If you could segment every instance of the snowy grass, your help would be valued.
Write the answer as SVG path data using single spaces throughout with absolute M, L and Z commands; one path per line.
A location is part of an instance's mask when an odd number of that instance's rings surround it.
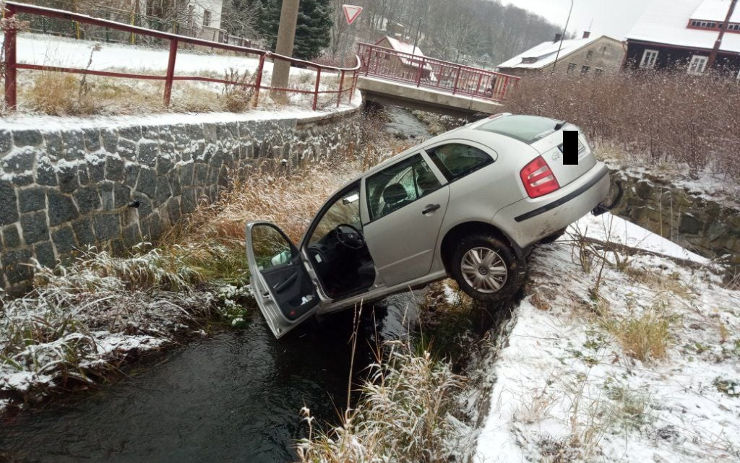
M 178 258 L 164 255 L 157 250 L 142 252 L 127 258 L 112 257 L 107 252 L 91 249 L 86 251 L 72 263 L 51 269 L 38 266 L 35 270 L 35 289 L 23 297 L 9 300 L 0 293 L 0 396 L 26 402 L 43 398 L 49 389 L 71 387 L 78 383 L 93 383 L 98 376 L 113 368 L 120 359 L 135 352 L 156 349 L 175 340 L 177 335 L 201 330 L 201 321 L 213 316 L 213 296 L 207 292 L 195 290 L 203 281 L 202 275 Z
M 95 115 L 140 114 L 144 112 L 213 112 L 220 111 L 243 112 L 253 109 L 254 90 L 244 86 L 255 84 L 258 58 L 220 53 L 200 53 L 182 50 L 177 55 L 175 74 L 225 79 L 231 83 L 226 84 L 190 81 L 176 81 L 173 86 L 170 106 L 166 107 L 163 102 L 164 83 L 160 81 L 87 76 L 46 71 L 20 70 L 18 74 L 19 111 L 55 115 Z M 23 33 L 18 36 L 18 62 L 40 65 L 69 67 L 102 71 L 163 75 L 166 70 L 168 51 L 162 49 L 70 39 L 37 34 Z M 260 92 L 259 109 L 279 109 L 285 106 L 311 109 L 314 95 L 303 93 L 288 93 L 287 101 L 278 103 L 271 98 L 268 91 L 264 90 Z M 292 68 L 288 88 L 311 91 L 315 88 L 316 72 L 312 69 Z M 320 91 L 339 90 L 339 76 L 326 70 L 321 76 Z M 336 104 L 337 94 L 319 94 L 317 109 L 326 109 Z M 264 66 L 261 85 L 270 86 L 273 63 L 267 61 Z M 348 90 L 352 74 L 347 74 L 343 88 Z M 343 99 L 346 104 L 348 96 L 345 92 Z
M 599 218 L 585 217 L 563 239 L 534 250 L 530 262 L 530 280 L 525 289 L 527 296 L 515 311 L 516 322 L 503 348 L 492 362 L 490 404 L 488 416 L 478 438 L 475 462 L 511 461 L 736 461 L 740 456 L 739 426 L 740 404 L 736 386 L 740 380 L 740 293 L 724 285 L 713 264 L 700 257 L 678 251 L 666 240 L 608 214 Z M 592 265 L 584 268 L 579 253 L 579 230 L 589 238 L 598 241 L 608 236 L 614 244 L 629 243 L 643 251 L 625 255 L 623 247 L 606 245 L 590 248 Z M 685 260 L 693 260 L 697 265 L 685 266 Z

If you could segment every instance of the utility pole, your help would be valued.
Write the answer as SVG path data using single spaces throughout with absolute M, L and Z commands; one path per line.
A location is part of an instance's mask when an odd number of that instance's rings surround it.
M 731 0 L 731 2 L 725 19 L 721 27 L 713 48 L 711 52 L 707 61 L 706 68 L 708 70 L 714 66 L 718 52 L 722 42 L 724 34 L 727 28 L 736 6 L 737 0 Z
M 565 37 L 567 30 L 569 22 L 571 16 L 574 3 L 574 0 L 571 0 L 571 4 L 568 16 L 564 27 L 559 46 L 551 72 L 553 74 L 558 61 L 560 52 L 562 48 L 563 41 Z
M 297 19 L 299 7 L 299 0 L 282 0 L 281 14 L 276 47 L 276 53 L 285 56 L 292 56 L 297 23 Z M 273 63 L 273 70 L 271 84 L 273 88 L 271 92 L 271 98 L 278 103 L 285 104 L 288 102 L 287 92 L 273 89 L 278 88 L 288 88 L 290 69 L 291 65 L 290 62 L 276 59 Z

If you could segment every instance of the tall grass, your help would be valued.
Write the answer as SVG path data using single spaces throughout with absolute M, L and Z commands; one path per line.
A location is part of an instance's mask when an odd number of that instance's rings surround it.
M 552 75 L 529 76 L 522 79 L 518 88 L 506 103 L 506 109 L 511 112 L 544 115 L 577 123 L 593 141 L 617 143 L 630 153 L 644 157 L 647 163 L 663 160 L 685 163 L 694 171 L 709 167 L 712 171 L 727 173 L 731 178 L 740 174 L 740 159 L 735 155 L 733 147 L 740 143 L 740 119 L 737 114 L 740 103 L 740 86 L 735 80 L 711 76 L 692 76 L 680 73 L 624 73 L 613 75 L 592 76 Z
M 302 410 L 309 427 L 309 436 L 299 442 L 297 450 L 300 463 L 404 462 L 428 462 L 445 461 L 453 455 L 446 444 L 455 433 L 455 419 L 450 415 L 455 406 L 454 392 L 461 389 L 464 379 L 452 373 L 449 365 L 434 361 L 428 351 L 421 355 L 412 354 L 409 346 L 398 342 L 390 343 L 390 352 L 385 363 L 380 361 L 370 366 L 371 375 L 362 388 L 362 398 L 354 410 L 347 411 L 342 425 L 334 428 L 327 433 L 314 433 L 313 419 L 307 409 Z

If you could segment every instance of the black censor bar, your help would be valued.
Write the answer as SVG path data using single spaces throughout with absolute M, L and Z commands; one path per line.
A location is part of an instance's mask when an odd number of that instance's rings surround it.
M 578 165 L 578 150 L 579 152 L 578 143 L 578 131 L 569 131 L 565 130 L 567 131 L 563 131 L 563 147 L 562 151 L 563 155 L 563 165 Z

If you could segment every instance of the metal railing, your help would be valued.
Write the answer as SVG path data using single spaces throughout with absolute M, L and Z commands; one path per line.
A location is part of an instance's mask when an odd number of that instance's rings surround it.
M 422 56 L 397 51 L 392 49 L 366 43 L 359 43 L 358 51 L 362 64 L 361 74 L 394 81 L 410 83 L 418 87 L 424 87 L 453 94 L 457 94 L 500 102 L 504 100 L 509 92 L 518 84 L 519 77 Z
M 168 66 L 165 75 L 158 75 L 108 71 L 18 63 L 16 42 L 17 30 L 11 27 L 5 29 L 4 46 L 5 92 L 4 96 L 7 109 L 17 110 L 17 73 L 19 69 L 93 75 L 116 78 L 126 78 L 142 80 L 164 80 L 164 97 L 165 107 L 170 105 L 173 81 L 197 81 L 235 85 L 254 89 L 252 106 L 258 106 L 260 90 L 313 95 L 312 109 L 317 110 L 319 94 L 336 94 L 336 106 L 340 106 L 344 93 L 349 93 L 348 101 L 352 101 L 361 61 L 356 57 L 357 63 L 354 67 L 346 68 L 325 65 L 281 55 L 264 50 L 207 40 L 139 27 L 67 11 L 8 1 L 5 4 L 4 18 L 9 19 L 19 14 L 26 14 L 72 21 L 159 39 L 169 42 Z M 226 79 L 188 75 L 175 75 L 175 66 L 178 48 L 181 43 L 235 52 L 241 55 L 252 56 L 259 59 L 254 82 L 239 82 Z M 312 89 L 265 86 L 262 81 L 265 61 L 286 61 L 298 67 L 316 70 L 316 78 Z M 338 90 L 321 89 L 321 77 L 328 72 L 339 74 Z M 351 75 L 350 85 L 345 85 L 345 79 Z

